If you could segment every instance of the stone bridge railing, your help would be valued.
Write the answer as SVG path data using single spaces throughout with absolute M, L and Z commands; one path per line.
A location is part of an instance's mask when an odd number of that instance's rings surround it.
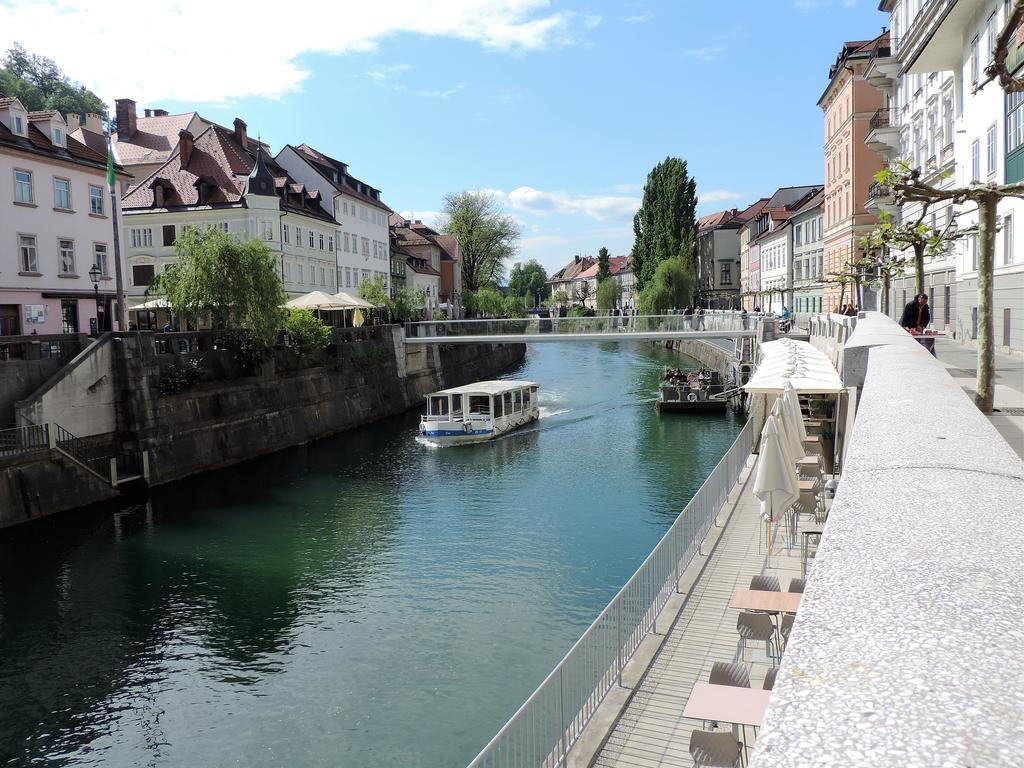
M 879 313 L 866 313 L 844 347 L 846 383 L 863 386 L 846 463 L 752 759 L 753 768 L 804 766 L 999 766 L 1020 764 L 1024 750 L 1024 584 L 1020 564 L 1024 545 L 1024 464 L 936 359 L 893 322 Z

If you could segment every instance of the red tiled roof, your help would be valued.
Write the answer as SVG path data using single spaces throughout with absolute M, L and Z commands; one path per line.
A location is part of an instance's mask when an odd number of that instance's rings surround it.
M 69 132 L 69 136 L 73 136 L 78 141 L 84 144 L 94 151 L 105 157 L 107 153 L 107 142 L 106 137 L 102 134 L 91 131 L 82 126 L 80 126 Z
M 448 235 L 438 234 L 433 238 L 442 249 L 442 260 L 461 261 L 461 254 L 457 237 L 452 235 Z
M 740 223 L 735 221 L 738 215 L 738 210 L 734 208 L 710 214 L 699 219 L 697 228 L 699 234 L 718 228 L 725 226 L 738 226 Z
M 360 191 L 357 185 L 370 186 L 351 176 L 347 170 L 347 165 L 330 157 L 304 143 L 292 148 L 321 172 L 325 178 L 329 179 L 338 186 L 343 193 L 361 200 L 368 204 L 386 211 L 390 214 L 392 210 L 384 202 Z M 335 173 L 339 181 L 333 182 Z
M 412 257 L 407 260 L 408 267 L 419 274 L 423 274 L 435 276 L 440 276 L 440 272 L 424 262 L 424 260 L 414 257 Z
M 590 268 L 596 261 L 591 257 L 574 257 L 573 261 L 569 262 L 566 266 L 554 273 L 547 281 L 549 283 L 566 281 L 579 278 L 580 273 Z
M 627 269 L 629 258 L 625 256 L 609 257 L 609 271 L 611 275 L 615 275 Z M 575 279 L 588 279 L 596 277 L 599 269 L 599 263 L 595 261 L 595 263 L 577 275 Z
M 116 131 L 112 136 L 112 142 L 116 158 L 124 165 L 133 165 L 166 162 L 177 148 L 179 131 L 187 128 L 197 113 L 188 112 L 184 114 L 137 118 L 137 131 L 130 139 L 120 137 Z
M 95 167 L 99 166 L 105 169 L 106 165 L 106 158 L 65 133 L 66 147 L 55 146 L 47 135 L 30 122 L 27 127 L 27 137 L 17 136 L 0 122 L 0 146 L 5 146 L 72 162 L 77 162 Z
M 122 199 L 122 206 L 126 209 L 152 207 L 155 201 L 153 186 L 164 186 L 166 207 L 199 205 L 199 180 L 208 184 L 208 195 L 202 205 L 235 204 L 241 201 L 246 191 L 247 180 L 255 165 L 255 150 L 262 145 L 251 140 L 245 150 L 238 143 L 233 132 L 215 124 L 195 138 L 188 164 L 183 168 L 180 161 L 180 148 L 159 168 L 128 191 Z M 264 161 L 275 180 L 275 188 L 281 191 L 281 207 L 307 216 L 334 221 L 318 204 L 319 192 L 306 190 L 305 186 L 294 182 L 273 160 L 265 156 Z M 300 194 L 313 203 L 307 206 L 295 203 L 288 195 Z

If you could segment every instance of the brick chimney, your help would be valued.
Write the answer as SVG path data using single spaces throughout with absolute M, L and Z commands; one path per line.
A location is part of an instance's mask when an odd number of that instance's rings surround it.
M 148 118 L 148 117 L 152 117 L 152 110 L 148 108 L 144 109 L 144 116 Z
M 243 149 L 246 149 L 248 145 L 247 130 L 247 124 L 240 118 L 236 117 L 234 120 L 234 139 L 241 145 Z
M 121 140 L 130 139 L 137 133 L 137 117 L 136 102 L 131 99 L 118 99 L 115 101 L 116 111 L 117 131 Z
M 72 132 L 79 127 L 81 123 L 80 114 L 68 112 L 66 115 L 66 120 L 68 128 L 68 133 Z
M 168 115 L 168 111 L 164 109 L 160 109 L 154 108 L 152 111 L 152 115 L 155 117 L 162 117 Z
M 180 129 L 179 134 L 180 160 L 181 169 L 187 168 L 190 161 L 192 152 L 194 147 L 194 138 L 191 132 L 186 129 Z

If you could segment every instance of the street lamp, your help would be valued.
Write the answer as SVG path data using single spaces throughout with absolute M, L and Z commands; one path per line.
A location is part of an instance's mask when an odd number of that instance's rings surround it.
M 96 308 L 96 328 L 97 334 L 100 333 L 100 301 L 98 293 L 98 285 L 103 272 L 96 263 L 89 269 L 88 275 L 94 286 L 94 292 Z

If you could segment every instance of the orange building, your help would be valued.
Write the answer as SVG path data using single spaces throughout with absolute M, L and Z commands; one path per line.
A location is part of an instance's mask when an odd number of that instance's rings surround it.
M 860 238 L 871 231 L 877 222 L 877 217 L 865 209 L 869 186 L 883 165 L 883 159 L 864 144 L 872 117 L 883 105 L 883 93 L 864 79 L 864 72 L 876 49 L 888 46 L 888 31 L 873 40 L 846 42 L 829 72 L 829 83 L 818 102 L 824 114 L 825 191 L 823 205 L 825 221 L 823 265 L 826 282 L 823 295 L 824 312 L 837 311 L 840 303 L 841 287 L 833 282 L 835 274 L 849 271 L 850 265 L 858 256 Z M 874 303 L 874 291 L 864 288 L 863 304 L 870 309 Z M 851 301 L 851 286 L 846 286 L 844 302 Z M 853 297 L 854 304 L 862 304 L 861 300 Z

